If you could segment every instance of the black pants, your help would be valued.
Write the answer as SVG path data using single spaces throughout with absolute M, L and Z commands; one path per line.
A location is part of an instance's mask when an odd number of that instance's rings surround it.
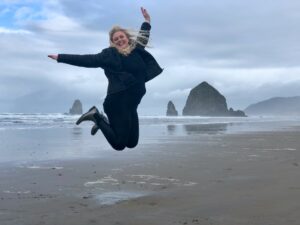
M 140 102 L 146 91 L 144 83 L 140 84 L 140 83 L 132 86 L 128 89 L 117 93 L 108 95 L 105 99 L 103 104 L 104 110 L 109 120 L 109 124 L 102 120 L 97 124 L 103 133 L 107 140 L 114 149 L 120 151 L 126 147 L 130 148 L 134 148 L 138 144 L 139 134 L 139 121 L 137 111 L 138 106 Z

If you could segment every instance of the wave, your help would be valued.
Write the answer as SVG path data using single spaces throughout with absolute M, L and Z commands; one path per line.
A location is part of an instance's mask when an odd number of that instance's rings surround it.
M 42 128 L 65 127 L 74 127 L 75 123 L 79 116 L 77 115 L 71 115 L 60 113 L 18 113 L 0 113 L 0 130 L 13 129 L 27 129 Z M 180 116 L 176 117 L 160 116 L 140 116 L 140 125 L 172 125 L 195 124 L 221 124 L 244 123 L 263 122 L 286 121 L 300 121 L 300 117 L 213 117 L 191 116 Z M 84 123 L 83 126 L 87 125 L 87 123 Z
M 56 113 L 49 114 L 41 113 L 34 114 L 20 113 L 3 113 L 1 114 L 0 115 L 0 129 L 26 129 L 26 128 L 30 129 L 35 128 L 65 126 L 73 125 L 78 117 L 78 116 L 69 115 Z

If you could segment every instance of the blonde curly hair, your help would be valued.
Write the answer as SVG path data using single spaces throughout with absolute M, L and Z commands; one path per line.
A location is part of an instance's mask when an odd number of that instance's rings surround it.
M 112 39 L 114 34 L 119 31 L 123 32 L 125 34 L 129 41 L 128 43 L 128 47 L 124 49 L 121 49 L 117 48 L 118 51 L 122 54 L 127 55 L 131 53 L 131 52 L 136 46 L 138 44 L 143 46 L 146 47 L 148 42 L 149 36 L 149 31 L 140 30 L 138 33 L 137 31 L 130 29 L 126 29 L 119 26 L 113 26 L 110 31 L 109 34 L 109 38 L 110 46 L 112 47 L 116 47 L 116 45 L 114 44 Z

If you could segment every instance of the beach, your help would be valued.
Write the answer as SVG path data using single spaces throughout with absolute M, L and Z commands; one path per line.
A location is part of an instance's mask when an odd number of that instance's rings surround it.
M 236 120 L 212 119 L 212 122 L 183 119 L 172 120 L 151 118 L 141 119 L 141 138 L 138 147 L 120 152 L 112 150 L 100 133 L 95 138 L 89 135 L 90 124 L 80 127 L 75 127 L 71 118 L 67 125 L 44 128 L 38 127 L 34 129 L 6 129 L 0 130 L 2 160 L 0 164 L 0 224 L 5 225 L 100 224 L 107 225 L 183 225 L 187 224 L 220 225 L 266 225 L 299 224 L 300 196 L 300 123 L 299 119 L 289 120 L 270 120 L 252 119 Z

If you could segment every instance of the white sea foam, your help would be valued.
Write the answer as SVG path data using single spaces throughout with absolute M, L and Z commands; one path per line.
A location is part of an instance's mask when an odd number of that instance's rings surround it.
M 118 192 L 108 192 L 97 195 L 96 198 L 102 206 L 103 205 L 112 205 L 119 202 L 124 201 L 141 197 L 146 195 L 146 193 L 138 192 L 129 192 L 122 191 Z
M 295 151 L 298 149 L 290 148 L 275 148 L 271 149 L 263 149 L 263 151 Z
M 154 183 L 149 183 L 154 186 L 159 186 L 164 185 L 162 183 L 158 183 L 152 182 Z
M 184 183 L 183 186 L 194 186 L 198 184 L 199 183 L 193 182 L 186 182 L 188 183 Z
M 41 128 L 64 127 L 74 126 L 75 122 L 79 117 L 76 115 L 71 115 L 60 113 L 37 113 L 33 114 L 19 113 L 0 113 L 0 129 L 12 129 L 23 128 L 28 129 Z M 140 125 L 173 125 L 196 124 L 225 124 L 223 125 L 235 123 L 236 124 L 243 123 L 285 121 L 299 121 L 299 117 L 212 117 L 190 116 L 180 116 L 176 117 L 158 116 L 140 116 Z
M 198 183 L 189 181 L 190 182 L 183 182 L 178 179 L 172 178 L 168 177 L 170 178 L 161 177 L 154 175 L 129 175 L 133 178 L 138 179 L 140 180 L 135 183 L 140 184 L 147 184 L 148 181 L 149 183 L 149 184 L 154 186 L 169 185 L 169 184 L 177 186 L 191 186 L 198 185 L 196 184 Z M 133 182 L 135 181 L 130 181 Z M 140 181 L 141 180 L 143 181 Z
M 55 127 L 63 125 L 63 126 L 67 126 L 75 123 L 76 119 L 79 116 L 67 115 L 58 113 L 46 114 L 37 113 L 37 114 L 12 113 L 11 113 L 8 113 L 4 114 L 0 114 L 0 128 L 13 129 L 25 129 L 44 128 L 48 128 Z
M 16 191 L 4 190 L 3 193 L 10 194 L 29 194 L 32 192 L 28 190 L 29 191 Z
M 22 168 L 33 169 L 47 169 L 60 170 L 64 169 L 64 167 L 60 167 L 54 166 L 53 167 L 45 166 L 31 165 L 33 166 L 26 166 Z
M 152 180 L 157 180 L 166 181 L 173 182 L 177 182 L 180 180 L 173 178 L 167 178 L 161 177 L 154 175 L 131 175 L 132 178 L 139 178 L 147 181 Z
M 101 179 L 95 180 L 97 181 L 91 181 L 84 183 L 84 186 L 88 187 L 100 184 L 105 184 L 118 185 L 119 183 L 119 181 L 118 180 L 111 177 L 111 176 L 107 176 Z

